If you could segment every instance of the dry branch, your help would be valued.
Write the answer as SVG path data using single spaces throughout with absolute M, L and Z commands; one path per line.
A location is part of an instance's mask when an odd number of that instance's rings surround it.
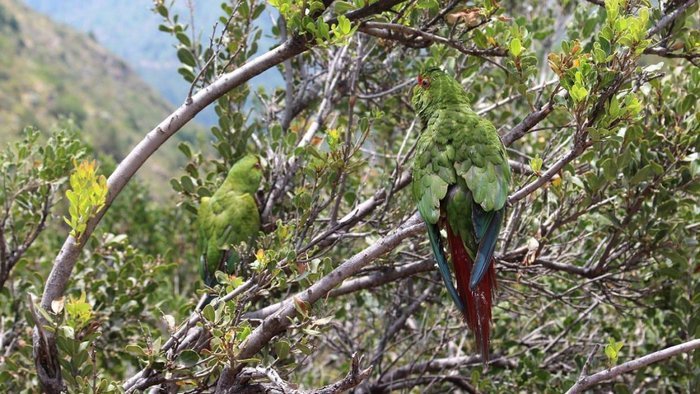
M 700 339 L 696 339 L 662 350 L 650 354 L 594 374 L 589 376 L 585 376 L 579 379 L 566 393 L 571 394 L 580 393 L 587 389 L 592 387 L 602 382 L 632 371 L 640 369 L 649 365 L 683 353 L 687 353 L 696 349 L 700 348 Z

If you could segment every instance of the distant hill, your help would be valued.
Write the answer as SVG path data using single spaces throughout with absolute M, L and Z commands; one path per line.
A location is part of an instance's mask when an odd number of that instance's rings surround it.
M 72 116 L 83 132 L 84 138 L 99 151 L 110 155 L 119 160 L 152 128 L 170 112 L 172 107 L 134 73 L 127 64 L 108 51 L 91 38 L 68 27 L 57 24 L 45 16 L 31 10 L 18 0 L 0 0 L 0 87 L 0 140 L 12 139 L 24 126 L 33 125 L 46 130 L 62 116 Z M 162 153 L 158 152 L 143 171 L 143 177 L 151 182 L 155 194 L 170 191 L 167 180 L 179 171 L 181 159 L 175 148 L 177 141 L 169 141 Z M 175 139 L 194 138 L 195 127 L 177 134 Z
M 81 32 L 89 34 L 105 47 L 127 61 L 132 68 L 148 83 L 157 90 L 173 105 L 180 105 L 186 96 L 189 86 L 176 71 L 180 64 L 173 48 L 176 39 L 158 30 L 158 26 L 161 22 L 161 17 L 151 11 L 152 0 L 24 0 L 27 5 L 57 21 L 67 24 Z M 203 42 L 208 43 L 212 27 L 222 13 L 220 6 L 221 0 L 190 0 L 194 11 L 191 18 L 186 0 L 175 0 L 174 11 L 180 14 L 180 20 L 188 24 L 193 20 L 196 33 Z M 278 70 L 271 70 L 252 81 L 252 88 L 263 85 L 269 90 L 274 87 L 283 85 Z M 210 125 L 216 123 L 216 115 L 211 107 L 195 118 L 203 124 Z M 263 14 L 258 20 L 264 31 L 269 31 L 271 22 L 269 15 Z M 260 47 L 261 51 L 267 50 L 275 41 L 263 35 Z

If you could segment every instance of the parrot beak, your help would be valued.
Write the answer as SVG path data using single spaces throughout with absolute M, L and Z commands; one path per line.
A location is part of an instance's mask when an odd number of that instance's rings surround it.
M 258 168 L 260 169 L 264 169 L 268 167 L 268 161 L 263 158 L 259 156 L 258 159 Z

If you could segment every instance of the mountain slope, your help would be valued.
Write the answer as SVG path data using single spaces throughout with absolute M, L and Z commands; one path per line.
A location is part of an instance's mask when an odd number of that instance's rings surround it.
M 110 155 L 119 160 L 153 127 L 170 112 L 170 106 L 129 69 L 128 65 L 102 47 L 89 37 L 53 22 L 46 17 L 30 10 L 17 0 L 0 0 L 0 63 L 0 134 L 0 139 L 12 139 L 24 126 L 33 125 L 46 130 L 62 117 L 71 116 L 83 132 L 84 139 L 93 145 L 96 150 Z M 144 169 L 146 179 L 166 188 L 167 177 L 176 171 L 180 159 L 173 140 Z
M 189 85 L 176 71 L 180 65 L 174 46 L 177 42 L 173 37 L 158 30 L 158 25 L 162 23 L 162 18 L 150 10 L 152 6 L 151 0 L 127 1 L 101 0 L 23 0 L 27 5 L 57 21 L 64 23 L 84 33 L 94 36 L 99 43 L 127 61 L 132 68 L 148 83 L 160 92 L 162 96 L 175 106 L 181 104 L 189 89 Z M 207 45 L 214 24 L 222 14 L 220 5 L 222 1 L 200 0 L 176 0 L 171 10 L 171 14 L 179 14 L 181 19 L 189 25 L 194 24 L 196 33 L 195 37 Z M 251 88 L 255 91 L 259 86 L 263 86 L 269 91 L 284 84 L 278 70 L 274 69 L 251 81 Z M 212 108 L 207 108 L 196 119 L 204 125 L 216 124 L 218 119 Z M 265 33 L 271 30 L 271 19 L 269 15 L 265 15 L 256 21 Z M 260 51 L 265 52 L 277 41 L 264 34 L 260 43 Z M 274 12 L 272 6 L 265 13 Z M 192 5 L 192 15 L 188 8 Z

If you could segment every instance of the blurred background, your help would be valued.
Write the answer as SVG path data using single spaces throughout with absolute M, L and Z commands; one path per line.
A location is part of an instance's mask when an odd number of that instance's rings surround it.
M 175 48 L 178 42 L 173 36 L 158 29 L 163 20 L 153 9 L 153 1 L 75 0 L 0 0 L 0 92 L 0 139 L 12 141 L 19 137 L 24 126 L 33 126 L 45 131 L 69 121 L 94 149 L 118 162 L 142 137 L 175 108 L 184 102 L 190 86 L 177 71 L 180 65 Z M 209 44 L 215 23 L 218 35 L 222 29 L 220 1 L 181 0 L 175 2 L 172 9 L 184 19 L 180 22 L 193 27 L 188 33 L 192 39 Z M 182 155 L 175 149 L 162 149 L 154 156 L 152 164 L 138 174 L 156 198 L 173 192 L 166 182 L 183 166 Z M 168 143 L 186 141 L 206 148 L 209 134 L 206 130 L 218 121 L 211 105 L 199 114 L 194 121 Z M 250 82 L 251 90 L 264 89 L 268 92 L 281 84 L 282 79 L 277 69 L 272 69 Z M 272 16 L 269 8 L 257 21 L 263 33 L 258 52 L 264 52 L 276 43 L 269 34 Z

